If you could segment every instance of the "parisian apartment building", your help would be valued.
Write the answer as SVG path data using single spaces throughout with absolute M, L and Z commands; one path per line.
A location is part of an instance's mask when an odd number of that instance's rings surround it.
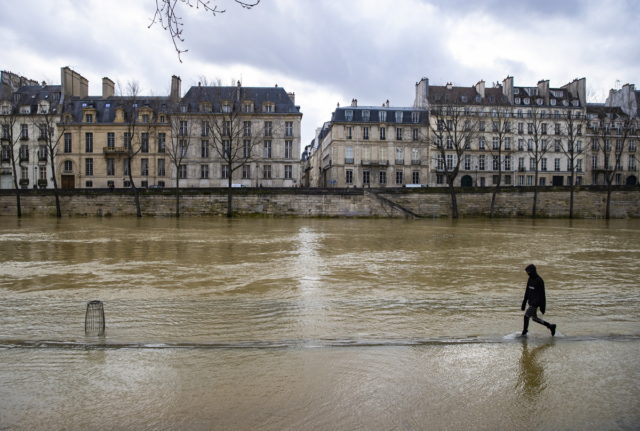
M 350 106 L 336 108 L 330 120 L 317 130 L 315 138 L 303 153 L 303 185 L 314 187 L 391 187 L 446 186 L 451 178 L 455 187 L 522 186 L 548 186 L 604 184 L 609 180 L 615 185 L 637 185 L 638 104 L 640 93 L 630 84 L 612 92 L 603 104 L 586 103 L 586 78 L 578 79 L 559 87 L 551 87 L 549 80 L 541 80 L 535 85 L 525 86 L 517 85 L 511 76 L 488 87 L 483 80 L 472 86 L 431 85 L 426 77 L 415 84 L 415 99 L 412 107 L 389 107 L 387 102 L 380 107 L 358 107 L 355 98 Z
M 179 180 L 179 187 L 226 187 L 230 184 L 239 187 L 300 187 L 301 110 L 295 103 L 295 95 L 281 87 L 245 87 L 239 82 L 233 86 L 193 86 L 183 96 L 180 77 L 172 76 L 170 94 L 166 96 L 149 96 L 141 94 L 135 84 L 117 91 L 114 82 L 106 77 L 102 79 L 102 94 L 95 96 L 88 95 L 89 81 L 68 67 L 62 67 L 60 85 L 47 85 L 7 72 L 2 72 L 0 92 L 0 107 L 1 143 L 0 188 L 52 188 L 54 176 L 58 187 L 65 189 L 81 188 L 174 187 Z

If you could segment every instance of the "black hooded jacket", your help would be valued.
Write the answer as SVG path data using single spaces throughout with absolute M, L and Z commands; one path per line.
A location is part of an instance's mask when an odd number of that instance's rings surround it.
M 530 306 L 539 307 L 541 312 L 544 314 L 545 312 L 546 303 L 544 281 L 537 273 L 534 268 L 529 274 L 523 302 L 523 306 L 527 301 Z

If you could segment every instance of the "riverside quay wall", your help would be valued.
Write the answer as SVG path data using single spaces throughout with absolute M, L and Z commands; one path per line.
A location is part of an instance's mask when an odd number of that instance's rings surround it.
M 233 202 L 234 212 L 239 215 L 254 215 L 310 217 L 450 217 L 450 196 L 447 188 L 391 189 L 289 189 L 240 188 L 233 190 Z M 81 190 L 59 190 L 63 216 L 135 216 L 134 195 L 131 189 L 87 189 Z M 226 215 L 227 189 L 180 189 L 180 205 L 181 215 L 190 216 Z M 500 217 L 527 217 L 531 215 L 533 188 L 504 188 L 496 197 L 496 215 Z M 584 186 L 576 188 L 574 200 L 574 216 L 580 218 L 604 218 L 607 190 L 598 186 Z M 175 189 L 140 189 L 140 201 L 143 216 L 171 216 L 175 215 L 176 195 Z M 568 217 L 569 205 L 569 190 L 565 187 L 545 187 L 538 189 L 538 216 L 552 218 Z M 457 198 L 460 217 L 489 216 L 492 188 L 466 188 L 458 189 Z M 640 218 L 640 187 L 619 186 L 613 189 L 611 200 L 611 218 Z M 21 208 L 23 216 L 55 216 L 55 203 L 53 190 L 21 190 Z M 0 193 L 0 216 L 16 216 L 16 200 L 15 191 L 3 189 Z

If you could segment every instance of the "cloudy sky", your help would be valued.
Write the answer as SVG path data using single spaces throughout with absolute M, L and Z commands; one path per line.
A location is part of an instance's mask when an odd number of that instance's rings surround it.
M 156 0 L 0 0 L 0 68 L 52 83 L 60 83 L 60 67 L 69 66 L 90 80 L 90 94 L 100 94 L 103 75 L 123 85 L 137 79 L 145 94 L 168 95 L 171 74 L 182 77 L 183 92 L 204 78 L 210 81 L 220 79 L 225 86 L 239 78 L 245 86 L 279 86 L 296 93 L 296 102 L 304 113 L 302 147 L 312 140 L 315 128 L 328 120 L 337 103 L 344 105 L 356 97 L 361 105 L 379 105 L 387 99 L 395 106 L 410 106 L 413 102 L 415 82 L 425 75 L 436 86 L 450 81 L 459 86 L 471 86 L 482 78 L 489 85 L 512 74 L 517 85 L 535 85 L 541 78 L 558 87 L 578 77 L 586 77 L 590 100 L 603 102 L 609 89 L 628 82 L 640 84 L 640 38 L 637 28 L 640 21 L 640 1 L 628 0 L 325 0 L 264 0 L 252 10 L 244 10 L 232 0 L 209 0 L 227 12 L 215 16 L 194 8 L 183 7 L 185 50 L 180 63 L 168 33 L 158 25 L 148 28 L 155 10 Z

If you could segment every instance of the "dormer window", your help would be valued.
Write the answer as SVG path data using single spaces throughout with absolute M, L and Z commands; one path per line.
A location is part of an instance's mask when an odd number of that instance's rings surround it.
M 412 112 L 411 119 L 412 117 L 412 123 L 418 123 L 420 118 L 420 113 L 418 112 Z
M 254 110 L 253 103 L 249 101 L 245 102 L 244 102 L 242 106 L 242 112 L 247 113 L 252 113 Z
M 149 123 L 150 121 L 150 115 L 148 114 L 144 114 L 140 117 L 142 117 L 142 122 L 145 123 Z
M 475 98 L 475 102 L 478 103 L 482 102 L 481 101 L 481 98 L 478 94 Z
M 9 115 L 11 111 L 10 105 L 7 103 L 0 105 L 0 114 L 5 115 Z
M 403 112 L 401 111 L 396 111 L 395 114 L 395 119 L 396 123 L 402 123 L 403 119 Z
M 94 118 L 92 113 L 86 113 L 85 116 L 85 122 L 88 123 L 92 123 L 94 122 Z
M 382 122 L 386 122 L 386 111 L 379 111 L 379 121 Z
M 27 105 L 20 107 L 20 113 L 23 114 L 30 114 L 31 112 L 31 107 Z
M 572 103 L 574 107 L 578 107 L 579 105 L 579 101 L 577 100 L 573 100 Z
M 518 97 L 516 97 L 515 100 L 515 104 L 519 104 L 521 103 L 521 99 Z
M 551 98 L 550 103 L 552 106 L 556 106 L 556 99 L 552 99 Z
M 370 111 L 368 110 L 363 110 L 362 113 L 362 120 L 365 121 L 370 121 Z
M 222 107 L 222 112 L 225 113 L 231 113 L 232 111 L 232 106 L 230 102 L 223 102 Z
M 463 96 L 465 95 L 461 96 L 461 102 L 466 103 L 467 103 L 468 99 L 467 96 Z
M 275 112 L 274 104 L 272 103 L 265 103 L 263 106 L 263 112 L 267 113 L 271 113 Z
M 353 110 L 345 110 L 345 120 L 348 121 L 352 121 L 353 119 Z
M 543 99 L 541 98 L 537 98 L 536 102 L 538 105 L 542 105 L 543 103 Z
M 201 102 L 199 106 L 199 111 L 202 112 L 210 112 L 212 111 L 211 107 L 211 103 L 207 102 Z
M 185 105 L 181 105 L 180 108 L 180 112 L 182 113 L 186 113 L 187 111 L 187 106 Z
M 530 99 L 528 98 L 524 98 L 524 103 L 525 105 L 529 105 L 530 103 Z
M 519 94 L 520 92 L 519 88 L 514 88 L 513 90 L 513 94 Z

